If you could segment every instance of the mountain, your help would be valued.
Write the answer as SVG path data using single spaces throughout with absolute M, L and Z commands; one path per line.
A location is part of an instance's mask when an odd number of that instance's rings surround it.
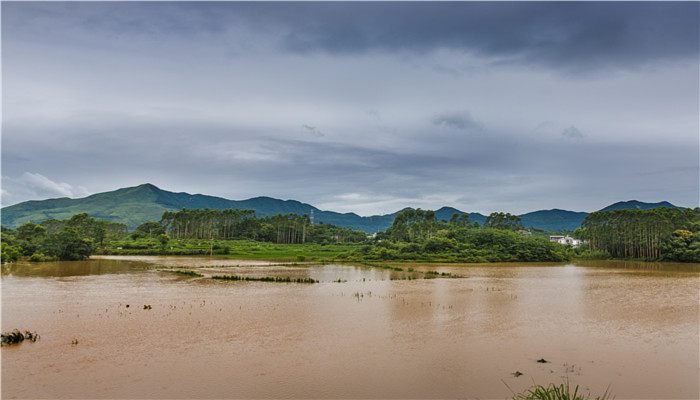
M 454 208 L 450 207 L 442 207 L 436 211 L 436 218 L 445 221 L 449 221 L 453 214 L 463 214 L 464 212 Z M 481 225 L 484 225 L 485 221 L 487 217 L 479 213 L 469 213 L 470 221 L 472 223 L 477 222 Z
M 51 218 L 66 219 L 77 213 L 85 212 L 95 218 L 124 223 L 132 229 L 146 220 L 159 220 L 164 212 L 189 208 L 227 209 L 231 208 L 255 210 L 257 215 L 262 217 L 278 214 L 313 214 L 315 223 L 325 223 L 346 227 L 371 233 L 386 229 L 391 225 L 398 211 L 390 214 L 363 217 L 353 213 L 341 213 L 321 210 L 311 205 L 294 200 L 282 200 L 269 197 L 257 197 L 245 200 L 231 200 L 219 197 L 197 194 L 179 193 L 163 190 L 151 184 L 145 184 L 134 187 L 124 188 L 77 199 L 62 198 L 25 202 L 2 208 L 1 218 L 3 226 L 15 227 L 29 221 L 38 222 Z M 549 230 L 573 230 L 579 227 L 588 213 L 554 209 L 536 211 L 521 215 L 523 226 Z M 677 207 L 668 202 L 646 203 L 634 200 L 612 204 L 602 210 L 629 208 L 644 209 L 659 207 Z M 442 207 L 436 211 L 436 218 L 448 221 L 454 213 L 460 214 L 464 212 L 451 207 Z M 484 215 L 477 213 L 469 213 L 470 220 L 483 225 L 486 219 Z
M 523 226 L 530 227 L 535 227 L 539 229 L 558 231 L 572 231 L 578 228 L 589 213 L 583 212 L 579 212 L 557 209 L 543 210 L 528 213 L 520 215 Z
M 218 209 L 234 208 L 255 210 L 258 216 L 266 216 L 291 213 L 303 215 L 313 212 L 315 222 L 332 224 L 370 232 L 386 229 L 393 221 L 395 214 L 365 217 L 352 213 L 339 213 L 321 210 L 308 204 L 293 200 L 283 200 L 267 197 L 258 197 L 239 201 L 199 194 L 177 193 L 163 190 L 151 184 L 145 184 L 134 187 L 125 188 L 77 199 L 64 198 L 25 202 L 2 208 L 1 220 L 3 226 L 15 227 L 29 221 L 38 222 L 51 218 L 64 219 L 78 213 L 85 212 L 96 218 L 116 222 L 125 223 L 131 230 L 141 223 L 148 220 L 159 220 L 164 212 L 189 208 L 199 209 L 203 208 Z
M 628 201 L 623 201 L 612 204 L 600 210 L 601 211 L 609 211 L 625 209 L 638 209 L 642 210 L 649 209 L 666 207 L 667 208 L 680 208 L 666 201 L 655 203 L 647 203 L 635 200 L 630 200 Z

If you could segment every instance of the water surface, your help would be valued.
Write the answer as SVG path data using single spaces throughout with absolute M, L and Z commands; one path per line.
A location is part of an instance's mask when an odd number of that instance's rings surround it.
M 572 264 L 401 265 L 404 271 L 340 265 L 280 265 L 276 263 L 177 257 L 109 257 L 81 262 L 20 264 L 2 268 L 2 330 L 30 329 L 42 335 L 40 341 L 2 348 L 2 398 L 505 398 L 535 382 L 541 383 L 571 381 L 599 394 L 609 388 L 619 398 L 699 398 L 699 355 L 700 265 L 592 262 Z M 307 277 L 322 281 L 316 284 L 214 281 L 206 277 L 218 274 Z M 195 278 L 160 271 L 169 267 L 194 269 L 206 276 Z M 460 278 L 424 279 L 427 271 L 447 272 Z M 525 375 L 515 378 L 511 374 L 517 370 Z M 551 363 L 535 362 L 543 357 Z

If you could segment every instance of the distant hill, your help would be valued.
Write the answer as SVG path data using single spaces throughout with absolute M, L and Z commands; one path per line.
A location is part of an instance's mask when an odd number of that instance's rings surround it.
M 50 218 L 65 219 L 77 213 L 85 212 L 95 218 L 124 223 L 132 229 L 144 221 L 159 220 L 164 212 L 189 208 L 225 209 L 230 208 L 255 210 L 258 216 L 292 213 L 301 215 L 313 213 L 315 222 L 337 225 L 371 233 L 386 229 L 391 225 L 398 211 L 390 214 L 363 217 L 353 213 L 341 213 L 321 210 L 311 205 L 294 200 L 283 200 L 267 197 L 257 197 L 245 200 L 231 200 L 219 197 L 198 194 L 178 193 L 163 190 L 151 184 L 144 184 L 134 187 L 124 188 L 77 199 L 63 198 L 34 201 L 29 201 L 2 208 L 1 220 L 3 226 L 15 227 L 29 221 L 40 222 Z M 524 226 L 548 230 L 573 230 L 579 227 L 587 213 L 555 209 L 537 211 L 521 215 Z M 669 202 L 653 203 L 645 203 L 637 201 L 619 202 L 609 206 L 603 210 L 629 208 L 645 209 L 659 207 L 676 207 Z M 451 207 L 442 207 L 436 211 L 436 218 L 447 221 L 455 213 L 460 214 L 464 212 Z M 484 215 L 477 213 L 469 213 L 471 221 L 483 225 L 486 219 Z
M 583 212 L 577 212 L 558 209 L 553 209 L 551 210 L 544 210 L 536 211 L 524 214 L 521 215 L 522 224 L 527 227 L 534 227 L 540 229 L 558 231 L 572 231 L 578 228 L 589 213 Z
M 642 210 L 649 209 L 666 207 L 667 208 L 680 208 L 666 201 L 655 203 L 647 203 L 635 200 L 630 200 L 628 201 L 623 201 L 612 204 L 600 210 L 601 211 L 609 211 L 625 209 L 638 209 Z

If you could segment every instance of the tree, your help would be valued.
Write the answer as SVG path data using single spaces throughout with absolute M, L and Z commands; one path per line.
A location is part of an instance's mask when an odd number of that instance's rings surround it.
M 15 233 L 16 246 L 20 249 L 22 255 L 29 256 L 36 252 L 40 248 L 42 240 L 43 240 L 46 234 L 46 229 L 41 225 L 29 222 L 18 227 Z
M 2 259 L 2 263 L 9 263 L 18 261 L 21 255 L 21 249 L 16 246 L 9 245 L 3 242 L 0 245 L 2 248 L 0 252 L 0 258 Z
M 516 230 L 522 228 L 521 219 L 519 216 L 513 215 L 509 213 L 498 212 L 494 212 L 488 216 L 485 222 L 485 226 L 496 229 L 512 230 Z
M 431 210 L 413 209 L 408 208 L 398 213 L 393 221 L 392 225 L 387 231 L 387 235 L 390 239 L 410 242 L 415 241 L 423 241 L 431 237 L 433 233 L 439 229 L 440 225 L 436 218 L 435 212 Z
M 66 227 L 62 232 L 50 234 L 46 237 L 43 244 L 43 252 L 48 255 L 55 257 L 60 260 L 80 260 L 88 258 L 92 253 L 93 249 L 92 244 L 92 240 L 82 237 L 81 233 L 74 227 Z
M 655 260 L 700 261 L 698 235 L 700 216 L 700 209 L 656 208 L 657 209 L 639 210 L 630 209 L 609 211 L 600 211 L 589 214 L 583 222 L 583 230 L 576 232 L 589 242 L 590 249 L 596 251 L 605 251 L 615 258 L 637 258 Z
M 451 217 L 449 223 L 450 225 L 455 226 L 467 227 L 471 226 L 469 214 L 465 213 L 454 213 Z
M 130 236 L 135 239 L 147 237 L 154 237 L 165 234 L 166 231 L 164 226 L 161 223 L 153 221 L 148 221 L 139 225 Z

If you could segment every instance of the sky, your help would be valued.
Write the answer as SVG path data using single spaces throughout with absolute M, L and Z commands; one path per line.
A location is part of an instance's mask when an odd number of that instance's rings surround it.
M 55 197 L 77 197 L 149 182 L 169 191 L 207 194 L 236 199 L 264 196 L 305 201 L 322 209 L 366 215 L 389 213 L 408 206 L 434 209 L 448 205 L 468 212 L 506 211 L 516 213 L 555 208 L 591 212 L 619 200 L 668 201 L 681 206 L 699 206 L 699 31 L 700 3 L 509 3 L 139 3 L 32 3 L 2 2 L 2 205 Z

